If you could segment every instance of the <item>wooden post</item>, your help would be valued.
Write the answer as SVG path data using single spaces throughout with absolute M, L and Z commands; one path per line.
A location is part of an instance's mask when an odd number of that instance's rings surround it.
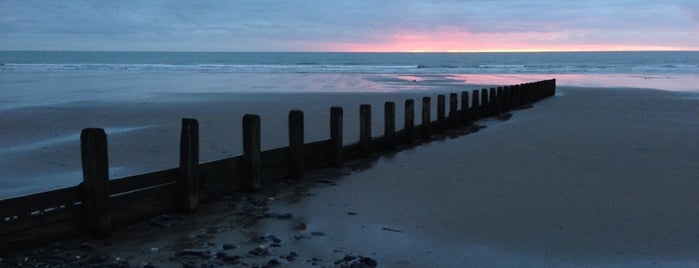
M 194 211 L 198 206 L 200 199 L 199 155 L 199 129 L 197 120 L 184 118 L 182 121 L 180 147 L 180 152 L 179 175 L 177 182 L 177 190 L 178 194 L 177 199 L 179 209 L 188 212 Z
M 371 132 L 371 106 L 367 104 L 361 104 L 360 107 L 360 153 L 361 157 L 369 157 L 372 151 L 371 144 L 371 137 L 372 139 Z
M 504 109 L 504 90 L 502 86 L 501 86 L 497 88 L 496 103 L 496 114 L 500 114 L 503 113 Z
M 510 86 L 504 86 L 503 89 L 503 93 L 502 102 L 503 112 L 509 112 L 510 110 L 511 95 Z
M 93 128 L 82 129 L 81 136 L 81 147 L 82 161 L 83 179 L 85 194 L 83 206 L 85 210 L 85 221 L 87 229 L 91 235 L 97 238 L 105 238 L 111 236 L 111 225 L 108 183 L 109 177 L 108 173 L 109 169 L 108 164 L 108 150 L 106 134 L 103 129 Z
M 261 159 L 260 148 L 261 146 L 260 119 L 259 115 L 247 114 L 243 116 L 243 171 L 242 188 L 247 191 L 256 191 L 262 189 L 262 183 L 260 175 L 261 173 Z
M 460 115 L 461 113 L 460 119 L 461 117 L 461 123 L 466 124 L 468 124 L 470 120 L 469 103 L 469 92 L 467 91 L 462 91 L 461 94 L 461 110 Z
M 459 119 L 459 114 L 457 110 L 458 102 L 458 96 L 455 92 L 450 94 L 449 116 L 449 123 L 450 121 L 449 128 L 454 129 L 458 127 Z
M 430 105 L 431 101 L 429 97 L 423 97 L 422 102 L 422 114 L 423 138 L 429 138 L 431 135 L 431 122 L 430 115 L 431 109 Z
M 480 112 L 480 116 L 485 118 L 490 116 L 489 102 L 488 91 L 486 88 L 482 88 L 484 89 L 481 89 L 481 99 Z
M 491 115 L 492 116 L 497 114 L 497 108 L 498 102 L 496 92 L 496 88 L 490 88 L 489 97 L 489 115 Z
M 329 161 L 329 165 L 333 167 L 338 167 L 342 165 L 343 159 L 343 111 L 341 107 L 331 107 L 330 126 L 330 137 L 329 150 L 330 154 Z
M 386 102 L 384 106 L 384 137 L 385 147 L 388 149 L 393 149 L 395 146 L 395 104 L 392 102 Z
M 476 121 L 481 116 L 480 112 L 479 97 L 479 91 L 477 90 L 473 90 L 472 92 L 472 96 L 471 115 L 471 121 Z
M 293 179 L 303 178 L 305 154 L 304 144 L 304 116 L 302 111 L 298 110 L 293 110 L 289 112 L 289 177 Z
M 437 131 L 441 133 L 445 128 L 445 108 L 446 110 L 445 101 L 445 95 L 438 95 L 437 106 L 438 107 L 437 112 Z
M 406 143 L 411 144 L 414 138 L 414 101 L 413 99 L 409 99 L 405 101 L 405 105 L 404 126 Z

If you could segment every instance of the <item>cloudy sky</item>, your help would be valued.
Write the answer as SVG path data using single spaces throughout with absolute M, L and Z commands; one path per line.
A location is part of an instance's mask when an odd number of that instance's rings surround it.
M 553 0 L 395 0 L 291 0 L 287 1 L 257 0 L 206 1 L 150 0 L 146 1 L 16 0 L 0 0 L 0 50 L 99 50 L 180 51 L 443 51 L 651 50 L 699 50 L 699 0 L 599 0 L 577 1 Z

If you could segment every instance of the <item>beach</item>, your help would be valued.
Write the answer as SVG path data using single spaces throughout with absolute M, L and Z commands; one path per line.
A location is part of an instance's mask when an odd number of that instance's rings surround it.
M 476 123 L 487 126 L 478 132 L 455 138 L 445 138 L 340 170 L 324 171 L 308 174 L 307 182 L 273 187 L 256 195 L 235 195 L 206 204 L 192 214 L 172 214 L 114 231 L 113 237 L 105 240 L 79 239 L 63 251 L 84 258 L 98 252 L 133 265 L 150 264 L 155 266 L 245 263 L 252 266 L 279 263 L 288 267 L 337 266 L 371 260 L 383 267 L 517 266 L 582 267 L 627 266 L 644 267 L 653 266 L 684 267 L 697 265 L 698 223 L 699 159 L 699 96 L 696 92 L 673 92 L 648 89 L 604 88 L 558 86 L 556 96 L 537 102 L 532 109 L 514 111 L 507 121 L 488 119 Z M 266 118 L 265 109 L 238 97 L 227 99 L 221 95 L 198 95 L 203 101 L 177 108 L 181 113 L 166 109 L 144 119 L 119 126 L 125 128 L 144 127 L 115 134 L 115 142 L 110 143 L 111 159 L 127 158 L 157 169 L 169 157 L 175 167 L 180 117 L 199 117 L 204 131 L 202 135 L 202 154 L 211 157 L 234 155 L 239 141 L 237 127 L 242 111 L 263 113 L 263 149 L 283 146 L 287 141 L 283 138 L 264 140 L 265 126 L 285 125 L 286 115 Z M 293 95 L 265 96 L 264 101 L 286 109 L 301 106 L 306 113 L 308 128 L 306 141 L 325 137 L 328 102 L 351 107 L 368 101 L 378 108 L 384 101 L 426 94 L 415 92 L 406 95 L 348 94 L 319 105 L 320 95 L 312 94 L 297 98 Z M 154 109 L 158 104 L 118 106 L 119 115 L 144 113 L 143 109 Z M 207 131 L 208 120 L 229 122 L 230 127 Z M 148 165 L 148 161 L 134 156 L 140 150 L 159 159 L 158 164 Z M 163 127 L 155 139 L 140 135 L 144 130 Z M 79 161 L 79 147 L 72 155 L 52 160 Z M 206 147 L 207 142 L 226 144 L 228 149 Z M 83 107 L 72 111 L 96 112 L 100 107 Z M 346 115 L 347 129 L 354 129 L 351 117 Z M 349 130 L 347 140 L 354 141 L 357 136 Z M 260 209 L 262 217 L 247 212 Z M 155 126 L 149 120 L 168 123 Z M 143 146 L 142 139 L 154 142 Z M 96 113 L 100 120 L 109 117 Z M 241 101 L 232 106 L 233 99 Z

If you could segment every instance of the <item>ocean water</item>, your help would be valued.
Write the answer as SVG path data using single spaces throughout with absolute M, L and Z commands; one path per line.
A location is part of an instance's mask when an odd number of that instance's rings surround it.
M 506 85 L 555 78 L 560 85 L 607 87 L 631 87 L 686 91 L 699 91 L 699 52 L 558 52 L 536 53 L 283 53 L 195 52 L 71 52 L 49 51 L 0 51 L 0 110 L 16 108 L 96 100 L 103 101 L 142 100 L 168 93 L 275 92 L 387 92 L 414 90 L 437 90 L 456 85 Z M 405 81 L 422 82 L 407 87 Z
M 699 73 L 699 52 L 552 52 L 530 53 L 297 53 L 181 52 L 68 52 L 26 51 L 0 51 L 0 61 L 4 63 L 0 69 L 3 73 L 24 72 L 126 71 L 131 72 L 186 72 L 243 73 L 342 73 L 365 74 L 407 73 L 416 74 L 695 74 Z

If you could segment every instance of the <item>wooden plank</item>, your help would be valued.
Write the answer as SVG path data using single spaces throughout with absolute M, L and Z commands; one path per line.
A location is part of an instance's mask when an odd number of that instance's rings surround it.
M 52 209 L 53 210 L 18 217 L 8 220 L 0 221 L 0 237 L 4 237 L 11 236 L 15 233 L 35 229 L 41 229 L 57 222 L 69 220 L 76 220 L 80 226 L 84 226 L 83 221 L 83 206 L 81 205 L 68 205 L 64 207 Z
M 111 207 L 113 218 L 113 226 L 118 227 L 123 226 L 154 217 L 162 214 L 171 212 L 178 208 L 176 197 L 177 185 L 174 183 L 154 187 L 117 196 L 112 198 Z
M 82 165 L 85 190 L 85 199 L 83 204 L 85 209 L 85 219 L 88 231 L 94 236 L 98 238 L 103 238 L 111 236 L 111 227 L 109 209 L 108 173 L 109 169 L 108 164 L 107 139 L 106 134 L 103 129 L 95 128 L 82 129 L 80 140 L 81 138 Z
M 167 183 L 171 183 L 176 181 L 178 176 L 179 170 L 178 168 L 175 168 L 148 173 L 117 179 L 113 179 L 109 181 L 110 195 L 115 195 L 127 192 L 155 186 Z
M 46 209 L 55 208 L 65 205 L 72 205 L 82 201 L 84 194 L 84 190 L 80 185 L 56 190 L 19 197 L 4 200 L 0 201 L 0 220 L 8 217 L 28 215 L 35 211 L 42 211 Z

